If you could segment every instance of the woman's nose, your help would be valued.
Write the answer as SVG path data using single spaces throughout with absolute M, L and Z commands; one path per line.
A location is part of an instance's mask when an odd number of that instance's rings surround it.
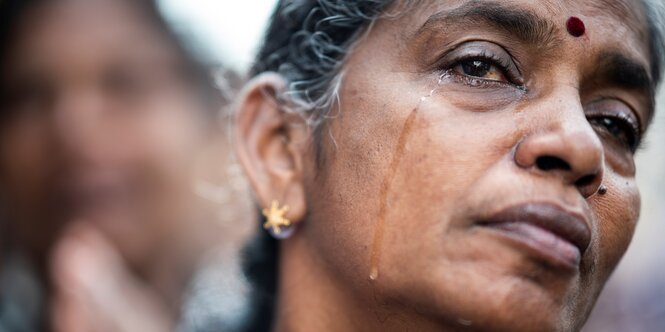
M 551 175 L 563 181 L 565 185 L 575 186 L 582 196 L 587 198 L 596 193 L 602 182 L 604 170 L 604 151 L 602 143 L 591 126 L 586 119 L 582 110 L 578 107 L 577 111 L 559 112 L 554 116 L 546 116 L 537 122 L 544 122 L 542 126 L 526 136 L 518 145 L 515 154 L 515 162 L 522 168 L 543 174 Z

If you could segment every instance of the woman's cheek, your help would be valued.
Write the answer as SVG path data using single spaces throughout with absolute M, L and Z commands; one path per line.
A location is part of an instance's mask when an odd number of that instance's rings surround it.
M 601 270 L 608 274 L 614 269 L 630 244 L 636 227 L 640 212 L 640 195 L 634 179 L 621 177 L 609 170 L 607 171 L 604 182 L 609 191 L 600 199 L 594 199 L 589 203 L 596 216 L 596 233 L 598 242 L 597 259 L 597 265 Z
M 53 154 L 48 152 L 49 141 L 38 122 L 20 123 L 8 126 L 3 129 L 4 133 L 0 138 L 0 171 L 3 183 L 3 190 L 8 190 L 18 199 L 34 195 L 43 190 L 49 177 L 50 169 L 55 162 L 49 156 Z

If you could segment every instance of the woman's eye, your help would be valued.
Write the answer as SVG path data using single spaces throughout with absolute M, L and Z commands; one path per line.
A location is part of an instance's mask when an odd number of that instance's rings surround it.
M 627 147 L 633 152 L 636 151 L 639 144 L 639 134 L 628 121 L 613 117 L 599 117 L 591 120 L 592 123 L 600 127 Z
M 501 69 L 491 61 L 476 59 L 471 60 L 466 60 L 462 61 L 457 65 L 453 69 L 456 73 L 470 77 L 484 79 L 484 80 L 499 81 L 503 82 L 507 81 L 502 69 Z

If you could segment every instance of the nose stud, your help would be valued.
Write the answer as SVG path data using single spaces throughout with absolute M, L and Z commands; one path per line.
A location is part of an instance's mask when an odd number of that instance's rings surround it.
M 598 194 L 601 195 L 605 195 L 607 193 L 607 189 L 606 186 L 602 185 L 601 185 L 598 190 Z

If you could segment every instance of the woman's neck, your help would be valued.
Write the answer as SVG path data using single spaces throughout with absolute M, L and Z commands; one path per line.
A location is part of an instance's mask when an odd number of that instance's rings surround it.
M 353 309 L 353 303 L 344 289 L 340 289 L 331 278 L 329 274 L 324 272 L 305 244 L 302 238 L 293 238 L 280 244 L 278 299 L 276 308 L 274 330 L 278 332 L 319 331 L 353 331 L 351 317 L 348 312 L 354 312 L 361 309 Z

